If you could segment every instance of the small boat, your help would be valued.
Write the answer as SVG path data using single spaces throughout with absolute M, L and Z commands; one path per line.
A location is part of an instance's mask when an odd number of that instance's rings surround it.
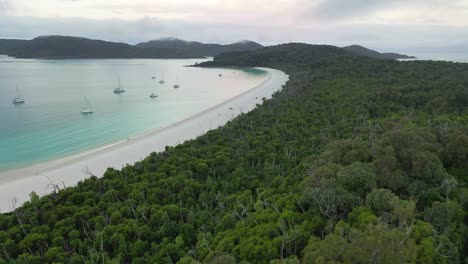
M 177 75 L 176 78 L 176 82 L 174 86 L 172 87 L 175 88 L 179 88 L 180 86 L 176 83 L 178 83 L 177 79 Z
M 149 97 L 153 99 L 158 97 L 158 96 L 155 92 L 155 88 L 153 88 L 153 92 L 151 93 Z
M 162 74 L 161 80 L 159 82 L 160 84 L 164 84 L 165 83 L 164 78 L 164 74 Z
M 153 80 L 157 78 L 155 77 L 154 75 L 152 78 Z
M 85 104 L 84 108 L 80 111 L 82 115 L 83 114 L 92 114 L 94 111 L 88 101 L 86 97 L 85 98 L 84 100 Z
M 120 79 L 120 76 L 118 76 L 118 87 L 114 89 L 114 93 L 119 94 L 125 92 L 125 91 L 122 87 Z
M 25 102 L 24 98 L 22 96 L 19 91 L 19 88 L 17 88 L 17 95 L 13 100 L 12 102 L 15 104 L 21 104 Z
M 222 77 L 222 74 L 221 73 L 217 76 Z

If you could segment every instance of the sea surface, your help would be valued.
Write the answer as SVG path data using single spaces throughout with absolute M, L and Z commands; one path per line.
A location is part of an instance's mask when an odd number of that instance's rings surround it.
M 454 52 L 450 53 L 450 52 L 441 53 L 417 52 L 409 52 L 407 53 L 418 58 L 415 60 L 423 60 L 442 61 L 446 61 L 460 63 L 468 63 L 468 51 L 466 52 Z
M 180 121 L 242 93 L 262 83 L 267 77 L 265 72 L 257 70 L 212 69 L 184 67 L 207 60 L 205 59 L 171 60 L 145 59 L 86 59 L 52 60 L 20 59 L 0 56 L 0 171 L 17 168 L 77 153 L 115 142 Z M 80 113 L 85 105 L 85 97 L 94 110 L 92 114 L 84 115 Z M 17 87 L 25 100 L 25 104 L 13 104 L 12 100 L 17 94 Z M 118 75 L 126 92 L 121 94 L 112 93 L 118 84 Z M 153 91 L 159 96 L 154 99 L 148 97 Z M 172 88 L 175 83 L 180 85 L 179 89 Z M 162 77 L 166 84 L 158 84 Z

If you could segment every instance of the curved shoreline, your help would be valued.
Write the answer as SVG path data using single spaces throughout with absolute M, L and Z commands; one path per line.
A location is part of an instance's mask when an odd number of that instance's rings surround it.
M 218 104 L 175 123 L 140 134 L 127 139 L 69 156 L 10 171 L 0 172 L 0 212 L 7 212 L 13 210 L 11 201 L 16 200 L 16 208 L 29 199 L 29 194 L 34 191 L 41 196 L 53 191 L 50 185 L 69 186 L 74 186 L 80 181 L 89 177 L 87 171 L 98 177 L 102 177 L 107 168 L 112 167 L 118 169 L 128 164 L 132 164 L 143 159 L 153 152 L 159 152 L 164 150 L 166 146 L 174 146 L 204 134 L 208 131 L 223 125 L 241 113 L 250 111 L 263 102 L 262 98 L 270 98 L 274 92 L 279 91 L 288 80 L 288 76 L 282 71 L 266 68 L 257 68 L 267 72 L 268 76 L 261 84 Z

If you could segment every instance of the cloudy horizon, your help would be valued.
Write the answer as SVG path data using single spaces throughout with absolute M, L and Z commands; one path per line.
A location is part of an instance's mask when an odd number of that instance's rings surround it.
M 131 4 L 123 0 L 0 0 L 0 38 L 13 38 L 30 39 L 40 35 L 68 35 L 122 42 L 133 44 L 143 41 L 165 37 L 176 37 L 188 40 L 218 43 L 229 43 L 247 39 L 268 45 L 290 42 L 302 42 L 318 44 L 328 44 L 340 46 L 358 44 L 383 51 L 422 52 L 433 52 L 442 48 L 452 52 L 464 52 L 468 44 L 468 0 L 454 0 L 449 2 L 438 0 L 414 0 L 410 1 L 398 0 L 264 0 L 206 0 L 202 1 L 184 0 L 134 0 Z

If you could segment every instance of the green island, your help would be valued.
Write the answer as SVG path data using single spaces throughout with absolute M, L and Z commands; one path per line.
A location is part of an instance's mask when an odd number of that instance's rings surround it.
M 425 61 L 402 62 L 358 56 L 338 47 L 300 44 L 285 44 L 252 51 L 225 53 L 200 67 L 249 67 L 258 66 L 275 68 L 290 74 L 290 80 L 281 91 L 255 109 L 198 138 L 153 154 L 142 161 L 119 170 L 109 169 L 102 178 L 92 177 L 74 186 L 40 198 L 32 192 L 30 201 L 10 213 L 0 215 L 0 263 L 221 263 L 225 264 L 238 263 L 466 263 L 468 256 L 467 230 L 468 192 L 468 64 Z

